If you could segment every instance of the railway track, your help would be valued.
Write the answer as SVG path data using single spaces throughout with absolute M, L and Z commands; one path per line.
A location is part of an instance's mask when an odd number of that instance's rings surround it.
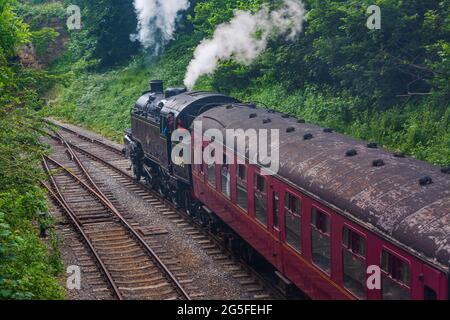
M 65 144 L 60 147 L 65 148 L 66 154 L 65 161 L 61 163 L 53 158 L 47 157 L 42 158 L 44 167 L 49 176 L 50 184 L 44 184 L 50 195 L 59 207 L 63 210 L 91 253 L 105 278 L 115 298 L 120 299 L 153 299 L 157 300 L 174 299 L 191 300 L 190 296 L 183 286 L 158 255 L 146 242 L 135 228 L 130 224 L 91 178 L 78 157 L 69 145 Z M 61 161 L 64 156 L 59 153 Z M 59 135 L 58 139 L 65 140 Z
M 222 242 L 221 238 L 204 228 L 184 212 L 178 209 L 169 201 L 161 196 L 155 191 L 151 189 L 143 182 L 136 182 L 131 174 L 128 161 L 124 156 L 120 147 L 110 145 L 98 139 L 94 139 L 74 130 L 58 124 L 60 131 L 60 135 L 52 139 L 65 140 L 66 147 L 71 149 L 73 153 L 89 159 L 102 166 L 102 170 L 139 196 L 151 205 L 157 208 L 161 215 L 175 223 L 188 235 L 193 237 L 201 248 L 215 260 L 228 267 L 228 269 L 239 282 L 246 287 L 253 299 L 278 299 L 282 298 L 278 291 L 264 278 L 250 266 L 243 261 L 234 256 Z M 196 296 L 201 296 L 201 294 L 196 294 Z M 89 179 L 86 183 L 90 183 Z

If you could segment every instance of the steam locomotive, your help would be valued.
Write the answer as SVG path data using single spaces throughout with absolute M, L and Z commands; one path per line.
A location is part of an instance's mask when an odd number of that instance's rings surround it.
M 189 92 L 184 88 L 172 88 L 165 90 L 162 81 L 154 80 L 132 109 L 131 128 L 125 132 L 125 148 L 136 179 L 143 179 L 162 196 L 169 198 L 176 205 L 206 225 L 227 235 L 232 246 L 248 259 L 254 256 L 260 256 L 273 266 L 282 282 L 297 287 L 311 299 L 384 299 L 445 300 L 449 298 L 450 224 L 450 182 L 448 168 L 439 168 L 397 153 L 393 154 L 379 148 L 376 143 L 365 143 L 272 110 L 262 109 L 251 103 L 242 103 L 232 97 L 210 92 Z M 177 129 L 185 130 L 201 141 L 202 150 L 214 142 L 193 131 L 193 121 L 202 123 L 202 133 L 214 129 L 225 134 L 226 129 L 278 129 L 280 133 L 279 145 L 280 167 L 275 175 L 265 175 L 263 167 L 249 160 L 249 153 L 242 154 L 224 147 L 224 155 L 228 158 L 242 160 L 219 164 L 174 162 L 170 154 L 179 142 L 171 140 L 171 134 Z M 199 151 L 192 146 L 192 157 Z

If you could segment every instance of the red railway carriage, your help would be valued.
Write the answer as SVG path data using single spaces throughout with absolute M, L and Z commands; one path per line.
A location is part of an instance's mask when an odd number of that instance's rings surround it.
M 132 129 L 125 134 L 126 153 L 130 158 L 136 179 L 144 178 L 149 185 L 194 216 L 215 227 L 218 219 L 220 226 L 243 240 L 277 269 L 279 274 L 293 283 L 312 299 L 449 299 L 450 221 L 450 185 L 449 172 L 399 154 L 391 154 L 378 148 L 376 144 L 367 144 L 270 110 L 257 109 L 254 105 L 241 104 L 231 97 L 205 92 L 187 92 L 182 88 L 163 90 L 163 81 L 152 81 L 150 91 L 145 92 L 132 110 Z M 178 144 L 167 139 L 173 130 L 182 127 L 194 134 L 194 139 L 201 139 L 203 133 L 211 129 L 219 130 L 225 136 L 226 129 L 279 129 L 279 144 L 271 140 L 271 145 L 279 152 L 280 168 L 275 175 L 264 175 L 265 167 L 248 163 L 249 152 L 236 149 L 224 150 L 227 158 L 236 160 L 230 164 L 200 165 L 173 162 L 168 155 Z M 202 132 L 195 135 L 193 125 L 199 120 L 202 124 Z M 200 146 L 207 147 L 210 141 L 200 141 Z M 192 144 L 192 157 L 197 151 L 196 145 Z M 238 155 L 242 164 L 236 164 Z
M 209 211 L 213 212 L 273 265 L 282 274 L 313 299 L 448 299 L 448 270 L 450 254 L 450 181 L 448 176 L 435 167 L 399 154 L 394 155 L 380 149 L 374 144 L 366 144 L 272 111 L 257 109 L 250 105 L 233 104 L 220 106 L 207 111 L 196 119 L 202 122 L 203 133 L 210 129 L 219 129 L 226 137 L 226 129 L 280 129 L 280 169 L 277 175 L 267 176 L 261 174 L 262 166 L 243 164 L 198 165 L 193 167 L 192 178 L 194 195 Z M 367 277 L 378 268 L 381 273 L 381 287 L 369 288 L 366 283 Z M 236 158 L 237 150 L 225 150 L 227 157 Z

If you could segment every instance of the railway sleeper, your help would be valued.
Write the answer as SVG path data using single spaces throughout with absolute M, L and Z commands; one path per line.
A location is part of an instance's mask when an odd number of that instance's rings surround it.
M 159 275 L 156 275 L 158 276 L 147 278 L 145 278 L 133 280 L 117 280 L 116 283 L 122 286 L 131 285 L 139 285 L 151 283 L 154 283 L 158 281 L 163 281 L 165 280 L 163 276 Z
M 135 243 L 135 241 L 127 236 L 119 236 L 111 235 L 113 236 L 97 237 L 97 236 L 91 238 L 92 242 L 102 244 L 107 243 L 118 244 L 122 244 Z
M 113 266 L 108 267 L 108 268 L 112 273 L 116 272 L 123 273 L 127 273 L 131 272 L 140 271 L 146 270 L 151 271 L 157 268 L 156 267 L 156 266 L 151 263 L 149 263 L 139 266 L 127 266 L 123 267 L 115 265 Z

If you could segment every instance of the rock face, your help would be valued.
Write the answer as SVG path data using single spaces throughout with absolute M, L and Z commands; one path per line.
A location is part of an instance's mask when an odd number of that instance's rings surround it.
M 43 68 L 36 55 L 36 54 L 34 46 L 31 42 L 28 44 L 21 47 L 18 53 L 18 56 L 22 65 L 27 68 L 39 69 Z
M 54 29 L 59 34 L 54 40 L 50 42 L 46 51 L 43 55 L 39 56 L 38 60 L 42 65 L 47 66 L 53 62 L 65 51 L 69 36 L 68 35 L 65 24 L 66 20 L 56 17 L 52 17 L 47 25 L 41 27 L 46 27 Z
M 21 63 L 24 67 L 28 67 L 38 69 L 48 66 L 54 62 L 66 49 L 66 45 L 68 41 L 69 37 L 65 25 L 65 20 L 58 17 L 52 17 L 45 25 L 41 25 L 40 28 L 50 28 L 54 30 L 58 33 L 57 37 L 49 42 L 46 48 L 45 52 L 38 53 L 33 43 L 30 43 L 20 48 L 18 56 L 19 56 Z

